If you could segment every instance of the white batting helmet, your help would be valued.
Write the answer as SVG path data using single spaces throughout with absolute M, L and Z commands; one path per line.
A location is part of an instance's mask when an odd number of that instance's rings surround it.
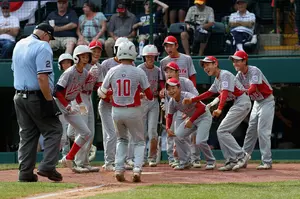
M 89 53 L 90 58 L 89 63 L 91 62 L 92 58 L 92 52 L 87 45 L 78 45 L 74 50 L 73 55 L 73 59 L 75 64 L 79 63 L 79 56 L 77 55 L 86 54 L 84 53 Z
M 145 56 L 150 56 L 148 55 L 154 56 L 155 56 L 155 58 L 156 62 L 159 55 L 157 47 L 154 45 L 151 44 L 144 46 L 142 53 L 143 58 Z M 145 62 L 145 57 L 144 60 Z
M 59 70 L 62 70 L 61 62 L 64 60 L 71 60 L 72 62 L 72 66 L 74 63 L 74 61 L 72 56 L 68 53 L 64 53 L 60 55 L 58 61 L 58 66 Z
M 129 41 L 127 37 L 119 37 L 116 41 L 114 47 L 114 52 L 115 56 L 117 53 L 118 47 L 121 43 Z
M 137 54 L 135 46 L 131 41 L 126 41 L 128 42 L 124 42 L 120 44 L 118 48 L 117 55 L 118 60 L 128 59 L 131 60 L 135 61 L 135 60 L 137 56 Z

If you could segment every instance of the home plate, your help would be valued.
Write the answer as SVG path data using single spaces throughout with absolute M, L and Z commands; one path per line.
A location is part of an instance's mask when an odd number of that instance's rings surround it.
M 160 174 L 164 172 L 142 172 L 143 175 L 147 175 L 156 174 Z

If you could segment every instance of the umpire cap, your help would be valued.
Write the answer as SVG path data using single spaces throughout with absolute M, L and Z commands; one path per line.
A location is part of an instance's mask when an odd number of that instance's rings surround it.
M 54 33 L 54 28 L 49 24 L 44 22 L 39 24 L 34 28 L 37 29 L 41 30 L 49 34 L 51 40 L 55 40 L 54 35 L 53 37 Z

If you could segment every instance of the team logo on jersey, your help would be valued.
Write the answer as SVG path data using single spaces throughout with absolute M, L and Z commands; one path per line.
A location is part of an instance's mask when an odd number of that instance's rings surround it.
M 253 81 L 256 82 L 258 81 L 258 76 L 256 75 L 255 74 L 252 78 Z
M 229 87 L 228 86 L 228 82 L 227 81 L 223 81 L 222 83 L 222 87 L 225 88 Z

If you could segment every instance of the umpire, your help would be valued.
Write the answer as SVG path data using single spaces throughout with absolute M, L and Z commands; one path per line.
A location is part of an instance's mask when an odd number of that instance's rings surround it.
M 54 85 L 53 58 L 53 53 L 48 41 L 55 39 L 53 37 L 54 30 L 48 23 L 42 23 L 37 25 L 32 35 L 19 41 L 14 48 L 12 60 L 12 67 L 14 78 L 14 88 L 16 89 L 14 97 L 14 101 L 19 129 L 20 140 L 18 153 L 19 169 L 19 181 L 24 182 L 34 182 L 38 181 L 37 175 L 33 173 L 34 167 L 35 169 L 37 145 L 41 133 L 44 138 L 44 150 L 43 159 L 40 164 L 37 173 L 38 175 L 46 177 L 51 180 L 56 181 L 62 181 L 62 175 L 56 171 L 55 167 L 58 161 L 59 155 L 60 142 L 62 134 L 62 126 L 58 116 L 60 113 L 57 108 L 52 96 Z

